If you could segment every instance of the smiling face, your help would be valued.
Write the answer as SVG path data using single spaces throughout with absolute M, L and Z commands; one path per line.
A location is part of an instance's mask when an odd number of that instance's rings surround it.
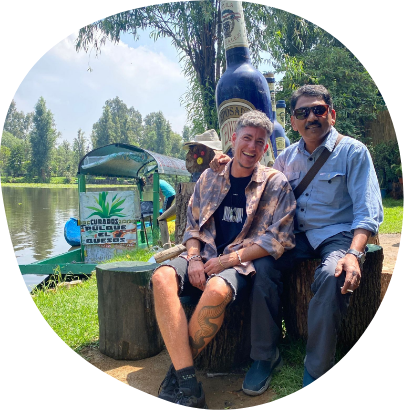
M 335 123 L 336 115 L 335 110 L 330 108 L 327 114 L 323 117 L 317 117 L 310 109 L 310 113 L 308 117 L 302 120 L 298 120 L 294 115 L 291 118 L 291 122 L 292 128 L 302 136 L 308 148 L 312 150 L 321 145 L 325 137 L 329 132 Z M 312 107 L 318 105 L 323 105 L 327 103 L 320 97 L 302 95 L 297 101 L 295 109 L 306 107 Z
M 242 177 L 251 175 L 254 169 L 255 164 L 260 161 L 262 157 L 268 148 L 266 132 L 265 129 L 258 127 L 247 126 L 242 128 L 236 133 L 233 134 L 232 139 L 232 148 L 234 156 L 234 160 L 231 172 L 234 177 Z

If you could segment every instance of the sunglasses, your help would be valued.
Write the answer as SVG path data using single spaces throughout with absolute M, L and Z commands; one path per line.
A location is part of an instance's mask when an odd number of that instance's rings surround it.
M 305 119 L 310 115 L 310 111 L 312 111 L 315 116 L 320 117 L 325 117 L 328 113 L 329 109 L 329 105 L 325 104 L 323 105 L 318 105 L 311 107 L 303 107 L 294 110 L 293 115 L 294 115 L 296 119 L 301 120 Z

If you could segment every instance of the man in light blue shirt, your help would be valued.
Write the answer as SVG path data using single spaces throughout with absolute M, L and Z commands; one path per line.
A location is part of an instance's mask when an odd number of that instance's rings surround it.
M 308 335 L 303 386 L 306 386 L 329 370 L 334 364 L 338 329 L 348 307 L 350 294 L 359 286 L 361 277 L 360 264 L 363 260 L 368 238 L 377 233 L 384 216 L 379 186 L 369 151 L 360 141 L 344 136 L 335 147 L 339 135 L 334 127 L 336 115 L 328 89 L 319 85 L 306 85 L 297 90 L 291 97 L 291 125 L 303 138 L 286 149 L 276 159 L 274 168 L 283 172 L 294 190 L 325 149 L 333 152 L 297 200 L 295 223 L 296 247 L 277 260 L 269 257 L 254 261 L 255 265 L 262 263 L 269 265 L 266 270 L 257 269 L 257 273 L 266 271 L 267 275 L 256 275 L 252 296 L 252 346 L 251 357 L 255 360 L 243 383 L 243 390 L 248 394 L 260 394 L 268 388 L 273 370 L 280 362 L 279 352 L 276 346 L 281 332 L 280 324 L 281 316 L 280 304 L 281 282 L 281 272 L 297 259 L 322 258 L 322 264 L 316 269 L 312 290 L 314 295 L 309 304 L 308 317 Z
M 302 137 L 300 141 L 285 149 L 276 159 L 274 168 L 283 172 L 294 190 L 325 149 L 332 153 L 310 183 L 297 200 L 295 219 L 295 230 L 296 246 L 276 260 L 270 256 L 255 260 L 256 273 L 251 297 L 252 313 L 252 323 L 251 336 L 252 342 L 251 357 L 254 361 L 244 380 L 243 391 L 250 395 L 261 395 L 269 386 L 273 371 L 281 365 L 281 359 L 277 345 L 281 332 L 281 311 L 282 271 L 292 267 L 297 260 L 321 258 L 322 262 L 317 268 L 311 289 L 314 295 L 310 301 L 308 313 L 308 335 L 303 382 L 305 387 L 329 370 L 334 364 L 338 329 L 348 307 L 350 295 L 359 286 L 361 277 L 360 263 L 363 263 L 368 238 L 376 233 L 384 217 L 379 186 L 371 158 L 366 146 L 354 139 L 346 136 L 341 138 L 334 127 L 336 115 L 328 89 L 320 85 L 307 85 L 298 89 L 291 97 L 291 125 Z M 228 160 L 223 158 L 217 162 L 223 163 Z

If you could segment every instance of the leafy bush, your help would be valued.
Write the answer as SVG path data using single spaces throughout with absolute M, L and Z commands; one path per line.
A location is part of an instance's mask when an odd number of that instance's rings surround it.
M 373 161 L 374 166 L 378 177 L 379 183 L 381 188 L 388 188 L 389 183 L 397 181 L 398 177 L 397 170 L 401 169 L 401 165 L 398 141 L 389 141 L 380 143 L 374 146 L 370 144 L 369 148 Z
M 331 92 L 337 116 L 336 127 L 341 134 L 350 136 L 365 142 L 365 130 L 368 123 L 376 118 L 377 113 L 381 110 L 386 108 L 384 101 L 376 85 L 364 67 L 348 49 L 339 47 L 329 47 L 319 46 L 313 50 L 310 49 L 297 57 L 287 58 L 279 71 L 285 73 L 281 83 L 281 89 L 276 93 L 277 100 L 284 99 L 287 105 L 287 121 L 290 117 L 290 98 L 293 92 L 304 84 L 322 84 Z M 300 138 L 297 132 L 287 128 L 287 135 L 293 143 Z

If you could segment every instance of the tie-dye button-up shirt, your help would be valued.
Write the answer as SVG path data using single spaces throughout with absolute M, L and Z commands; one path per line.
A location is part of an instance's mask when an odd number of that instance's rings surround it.
M 247 218 L 240 233 L 231 244 L 226 247 L 222 253 L 226 254 L 256 244 L 263 248 L 277 260 L 286 250 L 292 249 L 295 245 L 293 231 L 293 219 L 295 211 L 295 200 L 293 192 L 285 176 L 280 172 L 274 169 L 265 167 L 257 163 L 254 169 L 250 182 L 246 188 L 246 208 Z M 201 255 L 204 261 L 217 257 L 217 250 L 215 242 L 216 229 L 213 215 L 227 194 L 231 185 L 229 175 L 232 160 L 227 164 L 222 172 L 216 173 L 209 169 L 204 172 L 196 183 L 194 191 L 189 203 L 187 213 L 187 224 L 183 240 L 184 245 L 190 238 L 198 239 L 201 243 Z M 246 275 L 255 271 L 252 260 L 233 267 L 240 273 Z M 187 256 L 185 251 L 181 256 Z

